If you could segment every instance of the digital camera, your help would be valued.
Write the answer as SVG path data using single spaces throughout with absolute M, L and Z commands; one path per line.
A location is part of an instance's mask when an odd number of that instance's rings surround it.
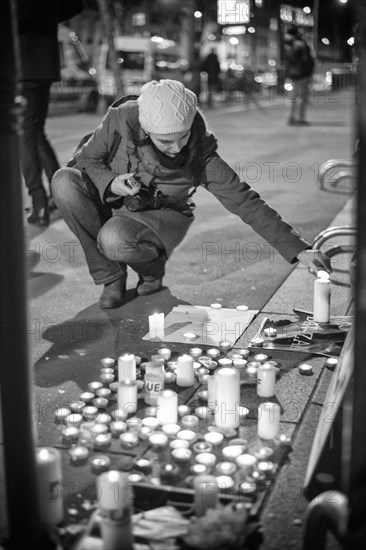
M 164 197 L 163 193 L 152 186 L 147 187 L 141 186 L 140 190 L 137 194 L 132 196 L 128 196 L 124 198 L 124 204 L 127 208 L 129 210 L 133 212 L 151 209 L 158 209 L 162 207 Z M 126 185 L 132 189 L 137 183 L 133 178 L 126 180 Z

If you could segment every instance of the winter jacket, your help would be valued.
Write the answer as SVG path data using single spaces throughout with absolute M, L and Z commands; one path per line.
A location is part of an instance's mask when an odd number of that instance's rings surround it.
M 164 246 L 168 257 L 182 240 L 194 218 L 193 214 L 182 213 L 178 207 L 187 198 L 192 186 L 192 180 L 198 156 L 202 166 L 201 182 L 225 207 L 229 211 L 237 215 L 275 248 L 288 261 L 293 263 L 301 250 L 309 247 L 309 243 L 302 239 L 295 229 L 283 220 L 247 183 L 240 180 L 237 174 L 217 153 L 217 139 L 212 133 L 207 131 L 202 115 L 198 112 L 191 128 L 203 128 L 201 150 L 194 156 L 197 144 L 192 148 L 191 137 L 188 143 L 191 150 L 186 163 L 180 168 L 166 168 L 160 162 L 152 144 L 141 127 L 138 118 L 138 101 L 129 101 L 118 107 L 109 109 L 102 122 L 76 156 L 77 165 L 92 181 L 98 189 L 102 202 L 110 201 L 109 187 L 115 176 L 134 172 L 144 186 L 153 185 L 167 197 L 165 206 L 161 209 L 131 212 L 117 200 L 118 207 L 114 208 L 114 215 L 131 217 L 142 222 L 158 235 Z M 120 133 L 121 139 L 117 149 L 110 158 L 111 150 L 115 141 L 116 133 Z

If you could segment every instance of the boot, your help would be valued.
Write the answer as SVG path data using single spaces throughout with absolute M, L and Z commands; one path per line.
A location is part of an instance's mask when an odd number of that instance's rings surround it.
M 153 261 L 148 264 L 144 264 L 144 270 L 146 274 L 141 274 L 142 269 L 141 268 L 138 270 L 139 276 L 139 280 L 136 291 L 139 296 L 149 295 L 159 291 L 162 289 L 162 281 L 165 271 L 165 265 L 167 258 L 163 252 L 157 259 Z
M 100 297 L 99 302 L 99 306 L 103 309 L 110 309 L 120 307 L 124 303 L 124 299 L 126 291 L 126 287 L 127 273 L 120 278 L 108 284 L 104 285 L 104 289 Z
M 136 291 L 139 296 L 149 295 L 159 291 L 162 289 L 162 278 L 154 278 L 149 276 L 143 277 L 140 276 L 139 282 Z

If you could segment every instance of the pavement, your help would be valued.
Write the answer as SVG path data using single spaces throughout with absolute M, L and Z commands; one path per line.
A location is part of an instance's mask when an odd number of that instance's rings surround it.
M 229 227 L 234 240 L 237 229 L 232 215 L 220 211 L 214 219 L 198 217 L 194 231 L 174 254 L 167 271 L 164 290 L 154 295 L 138 298 L 133 291 L 138 278 L 133 272 L 129 273 L 126 303 L 116 310 L 101 310 L 96 304 L 101 290 L 92 284 L 79 246 L 61 219 L 55 213 L 51 226 L 42 232 L 27 227 L 27 247 L 39 261 L 29 270 L 29 333 L 31 362 L 33 366 L 36 396 L 38 444 L 59 447 L 63 454 L 64 480 L 77 484 L 79 493 L 96 478 L 88 466 L 75 467 L 68 462 L 68 446 L 61 441 L 60 427 L 56 427 L 52 417 L 56 408 L 77 398 L 91 380 L 98 380 L 101 357 L 116 357 L 127 351 L 145 358 L 156 352 L 158 344 L 141 338 L 148 332 L 148 316 L 157 311 L 167 314 L 178 304 L 205 305 L 219 301 L 228 309 L 244 303 L 259 312 L 251 324 L 239 337 L 234 347 L 245 348 L 264 319 L 297 321 L 294 309 L 312 312 L 314 278 L 302 265 L 288 266 L 276 257 L 262 262 L 263 286 L 278 267 L 282 278 L 276 288 L 261 293 L 261 280 L 254 282 L 249 279 L 248 292 L 244 294 L 240 265 L 219 265 L 217 256 L 206 266 L 202 261 L 202 242 L 220 242 L 221 227 Z M 276 400 L 282 405 L 281 430 L 291 436 L 291 447 L 279 467 L 257 513 L 263 528 L 263 540 L 258 547 L 264 550 L 297 550 L 301 547 L 309 496 L 303 495 L 303 483 L 313 438 L 332 372 L 324 368 L 324 357 L 307 353 L 274 351 L 269 354 L 281 366 L 281 374 L 276 387 Z M 301 129 L 287 128 L 285 124 L 287 106 L 283 100 L 263 101 L 261 105 L 243 105 L 220 106 L 205 115 L 222 139 L 222 153 L 234 165 L 251 139 L 267 149 L 266 162 L 276 162 L 276 152 L 285 134 L 293 163 L 308 167 L 305 175 L 309 182 L 321 163 L 330 158 L 350 158 L 352 147 L 353 92 L 344 92 L 312 104 L 313 125 Z M 312 238 L 324 227 L 354 224 L 354 200 L 352 196 L 342 196 L 318 191 L 318 200 L 308 204 L 306 190 L 296 186 L 296 200 L 302 204 L 303 214 L 293 221 Z M 331 314 L 348 316 L 352 311 L 352 297 L 349 278 L 349 252 L 333 258 Z M 331 463 L 325 466 L 332 475 L 326 486 L 314 483 L 310 497 L 326 488 L 340 488 L 339 451 L 327 447 Z M 250 410 L 246 436 L 255 437 L 257 398 L 252 387 L 244 399 Z M 241 116 L 242 112 L 248 112 L 248 127 L 241 123 L 230 128 L 223 122 L 230 116 Z M 83 127 L 62 150 L 63 163 L 83 132 Z M 303 362 L 312 363 L 313 376 L 302 376 L 296 366 Z M 311 213 L 319 208 L 325 213 L 319 226 L 311 223 Z M 212 204 L 200 194 L 196 203 L 203 210 L 212 208 Z M 276 204 L 276 197 L 271 186 L 263 188 L 264 196 Z M 121 458 L 121 452 L 115 445 L 110 452 L 114 464 Z M 188 349 L 188 345 L 172 344 L 173 352 L 179 353 Z M 195 403 L 195 391 L 180 397 Z M 57 119 L 52 119 L 53 138 L 57 139 Z M 326 548 L 337 548 L 336 542 L 331 537 Z M 291 202 L 288 200 L 288 216 L 291 221 Z

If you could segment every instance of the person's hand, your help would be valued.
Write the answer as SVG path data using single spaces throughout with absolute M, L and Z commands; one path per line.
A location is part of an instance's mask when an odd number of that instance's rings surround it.
M 128 196 L 132 196 L 138 193 L 141 187 L 141 183 L 134 178 L 132 173 L 128 173 L 126 174 L 122 174 L 115 177 L 111 184 L 110 189 L 113 194 L 124 197 Z
M 305 249 L 297 255 L 298 260 L 305 266 L 315 275 L 319 270 L 323 270 L 331 274 L 332 270 L 330 259 L 328 256 L 319 250 L 309 249 Z

